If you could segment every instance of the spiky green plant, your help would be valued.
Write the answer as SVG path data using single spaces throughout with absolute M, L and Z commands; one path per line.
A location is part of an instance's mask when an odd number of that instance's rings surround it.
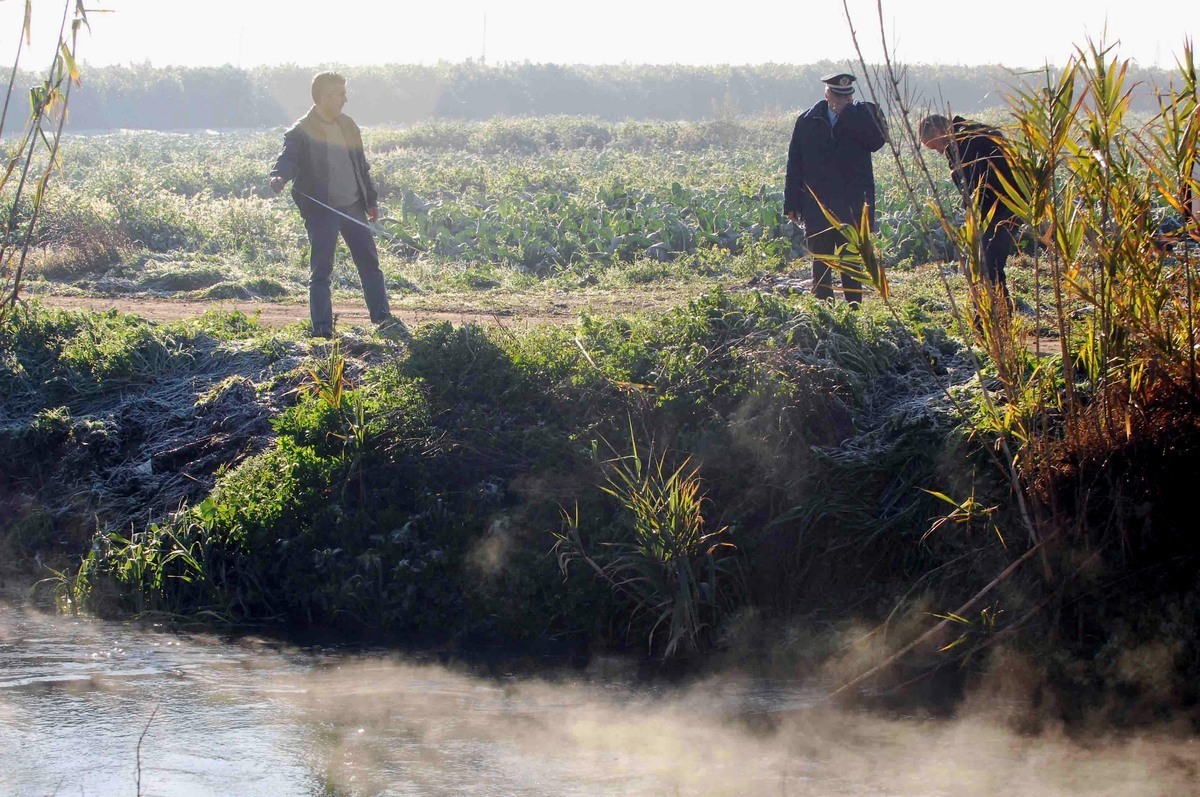
M 982 391 L 973 422 L 996 438 L 997 463 L 1007 472 L 1018 502 L 1025 502 L 1029 479 L 1053 476 L 1052 460 L 1064 454 L 1076 458 L 1091 446 L 1113 447 L 1134 439 L 1156 402 L 1195 407 L 1198 398 L 1195 299 L 1198 284 L 1194 260 L 1195 220 L 1185 223 L 1173 249 L 1158 234 L 1158 220 L 1164 211 L 1184 214 L 1183 199 L 1195 185 L 1196 149 L 1200 126 L 1196 71 L 1190 42 L 1179 65 L 1179 84 L 1159 89 L 1160 112 L 1142 126 L 1129 119 L 1132 91 L 1128 63 L 1116 59 L 1110 47 L 1094 43 L 1078 50 L 1061 71 L 1045 70 L 1040 84 L 1018 83 L 1009 98 L 1011 123 L 1001 144 L 1012 167 L 1012 184 L 1003 184 L 1001 200 L 1036 233 L 1032 321 L 1002 311 L 982 274 L 981 241 L 988 222 L 971 196 L 963 194 L 961 206 L 948 204 L 938 189 L 938 176 L 923 164 L 920 143 L 910 123 L 911 101 L 903 92 L 902 71 L 891 65 L 874 87 L 905 124 L 891 142 L 896 168 L 913 204 L 929 203 L 942 235 L 955 247 L 967 287 L 965 305 L 947 281 L 942 283 L 961 330 L 977 342 L 979 379 L 997 384 L 999 389 Z M 871 238 L 864 222 L 831 219 L 851 241 L 829 261 L 833 266 L 872 283 L 885 297 L 886 279 L 873 265 Z M 1038 364 L 1025 343 L 1030 329 L 1041 329 L 1045 311 L 1059 334 L 1059 358 Z M 1033 541 L 1048 520 L 1031 504 L 1023 512 Z
M 683 649 L 695 650 L 727 606 L 737 586 L 736 548 L 728 538 L 728 527 L 710 530 L 703 513 L 705 501 L 698 467 L 690 467 L 690 457 L 673 469 L 668 464 L 666 451 L 656 457 L 652 449 L 643 455 L 631 433 L 631 451 L 605 462 L 605 481 L 599 489 L 619 502 L 625 521 L 619 538 L 593 546 L 584 541 L 579 514 L 563 511 L 564 525 L 554 548 L 561 569 L 567 574 L 571 561 L 582 561 L 614 589 L 634 600 L 634 617 L 647 612 L 651 621 L 648 643 L 652 650 L 661 628 L 668 636 L 661 652 L 666 659 Z
M 340 341 L 334 341 L 329 349 L 326 361 L 306 368 L 310 380 L 302 387 L 330 409 L 338 420 L 337 428 L 328 433 L 342 441 L 342 458 L 347 464 L 346 485 L 357 478 L 360 494 L 365 490 L 364 477 L 361 466 L 366 443 L 368 427 L 365 402 L 361 392 L 352 389 L 346 373 L 346 358 L 341 352 Z
M 1181 83 L 1160 92 L 1161 112 L 1140 126 L 1128 117 L 1131 94 L 1128 63 L 1113 57 L 1111 48 L 1093 43 L 1081 49 L 1057 76 L 1048 72 L 1041 90 L 1018 91 L 1011 100 L 1017 135 L 1011 136 L 1007 155 L 1013 166 L 1014 183 L 1005 187 L 1004 201 L 1038 233 L 1044 245 L 1035 260 L 1035 277 L 1048 279 L 1052 297 L 1048 304 L 1059 338 L 1061 369 L 1029 368 L 1018 345 L 994 352 L 1008 401 L 1028 408 L 1018 427 L 1029 470 L 1049 474 L 1044 465 L 1057 449 L 1077 458 L 1092 447 L 1112 448 L 1129 443 L 1149 427 L 1155 406 L 1194 406 L 1198 398 L 1195 299 L 1199 279 L 1195 269 L 1196 222 L 1185 215 L 1181 197 L 1194 188 L 1198 125 L 1197 76 L 1190 44 L 1185 46 L 1179 70 Z M 1159 217 L 1171 212 L 1183 215 L 1180 236 L 1169 242 L 1159 232 Z M 1061 425 L 1047 426 L 1043 420 L 1047 413 L 1063 417 Z
M 47 568 L 51 575 L 38 582 L 34 588 L 47 585 L 51 590 L 55 605 L 61 613 L 75 615 L 88 604 L 92 593 L 92 578 L 97 565 L 97 552 L 93 548 L 81 561 L 77 568 L 65 567 L 61 569 Z

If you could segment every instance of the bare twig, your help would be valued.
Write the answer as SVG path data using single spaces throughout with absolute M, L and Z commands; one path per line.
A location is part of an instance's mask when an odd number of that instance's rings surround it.
M 136 749 L 136 779 L 137 797 L 141 797 L 142 791 L 141 787 L 142 775 L 141 752 L 142 745 L 151 724 L 155 718 L 159 708 L 159 704 L 156 704 L 139 737 Z
M 891 666 L 904 656 L 937 635 L 952 621 L 948 619 L 944 619 L 876 666 L 844 683 L 832 692 L 835 695 L 852 688 L 873 677 Z M 966 603 L 952 614 L 962 617 L 967 614 L 991 591 L 1006 580 L 1026 562 L 1042 550 L 1046 543 L 1052 539 L 1054 535 L 1050 535 L 1035 545 L 998 575 Z

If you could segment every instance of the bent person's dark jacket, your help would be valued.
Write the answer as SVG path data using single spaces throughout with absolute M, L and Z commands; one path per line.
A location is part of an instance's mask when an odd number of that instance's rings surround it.
M 835 126 L 828 123 L 828 101 L 822 100 L 797 118 L 789 149 L 785 187 L 785 212 L 797 211 L 804 217 L 806 228 L 812 232 L 829 226 L 813 195 L 842 222 L 858 222 L 864 203 L 868 206 L 874 220 L 875 192 L 871 153 L 880 150 L 886 142 L 886 122 L 880 109 L 873 103 L 857 102 L 845 107 Z
M 1013 178 L 1011 167 L 1002 147 L 1003 135 L 994 128 L 956 116 L 951 123 L 952 142 L 945 152 L 953 179 L 966 200 L 974 201 L 983 219 L 994 213 L 989 226 L 993 227 L 1013 217 L 1013 211 L 999 199 L 1004 190 L 1002 180 L 1012 184 Z
M 314 107 L 285 133 L 283 149 L 270 175 L 293 181 L 292 195 L 303 217 L 307 220 L 322 209 L 307 197 L 328 203 L 329 182 L 327 144 L 320 132 L 320 121 Z M 367 208 L 377 206 L 377 192 L 370 177 L 360 129 L 350 117 L 340 114 L 337 122 L 348 147 L 361 200 Z

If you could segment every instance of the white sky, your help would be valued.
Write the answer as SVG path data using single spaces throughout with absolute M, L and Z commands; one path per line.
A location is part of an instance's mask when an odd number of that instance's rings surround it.
M 93 14 L 79 45 L 80 60 L 90 64 L 214 65 L 430 63 L 478 58 L 483 53 L 485 12 L 487 62 L 748 64 L 855 60 L 841 0 L 794 0 L 790 2 L 712 2 L 708 0 L 399 0 L 84 0 L 89 9 L 110 9 L 113 13 Z M 1078 46 L 1108 30 L 1107 42 L 1119 41 L 1117 54 L 1146 66 L 1173 67 L 1186 37 L 1200 38 L 1200 0 L 1153 0 L 1141 3 L 1094 0 L 882 0 L 888 39 L 900 61 L 913 63 L 1000 64 L 1018 68 L 1060 63 Z M 65 0 L 33 0 L 34 43 L 24 65 L 48 63 Z M 868 61 L 879 61 L 880 32 L 875 0 L 848 0 Z M 25 0 L 0 0 L 0 65 L 11 64 Z M 989 15 L 960 8 L 1000 8 Z

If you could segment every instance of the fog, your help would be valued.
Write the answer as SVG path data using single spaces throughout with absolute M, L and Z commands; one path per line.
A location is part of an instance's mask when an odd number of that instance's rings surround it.
M 830 701 L 829 678 L 797 670 L 766 678 L 731 671 L 679 684 L 644 678 L 627 658 L 596 657 L 583 669 L 538 664 L 532 676 L 506 672 L 504 667 L 418 661 L 393 653 L 294 648 L 266 640 L 190 635 L 0 607 L 0 794 L 37 797 L 53 794 L 133 795 L 140 771 L 143 795 L 207 795 L 335 797 L 358 795 L 833 795 L 922 797 L 1012 794 L 1024 797 L 1193 795 L 1200 780 L 1200 739 L 1167 726 L 1120 736 L 1100 728 L 1068 734 L 1052 720 L 1053 706 L 1034 707 L 1031 688 L 1038 680 L 1036 664 L 1015 654 L 997 656 L 993 672 L 972 689 L 955 720 L 853 710 Z M 763 657 L 781 663 L 784 657 L 763 650 Z
M 1053 727 L 1036 735 L 1020 735 L 1008 726 L 1014 710 L 1003 687 L 968 701 L 965 717 L 951 720 L 883 716 L 833 707 L 821 689 L 804 687 L 795 681 L 768 682 L 737 675 L 711 677 L 686 687 L 636 687 L 609 673 L 584 673 L 579 680 L 484 680 L 438 667 L 379 660 L 349 663 L 298 677 L 299 704 L 304 721 L 328 728 L 330 773 L 333 782 L 385 794 L 521 794 L 878 795 L 931 797 L 935 795 L 1174 795 L 1191 794 L 1200 777 L 1200 742 L 1165 732 L 1123 737 L 1091 736 L 1074 741 Z

